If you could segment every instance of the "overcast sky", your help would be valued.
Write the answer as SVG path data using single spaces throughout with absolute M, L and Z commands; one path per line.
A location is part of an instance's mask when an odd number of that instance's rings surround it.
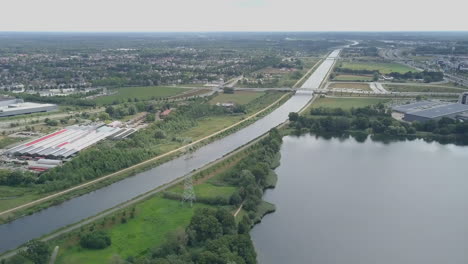
M 2 13 L 0 17 L 0 31 L 349 31 L 411 31 L 468 30 L 468 20 L 466 16 L 466 5 L 460 0 L 431 1 L 425 0 L 276 0 L 2 0 Z

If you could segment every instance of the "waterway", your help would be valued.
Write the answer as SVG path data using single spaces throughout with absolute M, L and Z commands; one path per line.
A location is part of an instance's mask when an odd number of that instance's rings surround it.
M 368 139 L 361 143 L 352 138 L 339 138 L 326 139 L 310 135 L 284 137 L 281 152 L 281 164 L 276 171 L 279 177 L 276 189 L 267 191 L 263 199 L 276 204 L 277 212 L 266 216 L 251 232 L 260 264 L 306 263 L 329 264 L 413 264 L 417 263 L 434 264 L 446 263 L 455 264 L 468 263 L 468 175 L 467 171 L 468 147 L 425 142 L 421 140 L 392 142 L 386 144 Z
M 327 75 L 338 55 L 340 50 L 335 50 L 321 63 L 296 94 L 291 97 L 288 101 L 263 118 L 233 134 L 202 147 L 191 154 L 192 158 L 180 157 L 147 171 L 143 172 L 87 194 L 69 200 L 59 205 L 50 207 L 39 212 L 18 219 L 6 224 L 0 225 L 0 253 L 13 249 L 32 239 L 42 236 L 62 227 L 78 222 L 129 200 L 183 176 L 211 162 L 216 160 L 262 135 L 271 129 L 286 121 L 290 112 L 297 112 L 306 105 L 312 98 L 314 89 L 318 88 Z

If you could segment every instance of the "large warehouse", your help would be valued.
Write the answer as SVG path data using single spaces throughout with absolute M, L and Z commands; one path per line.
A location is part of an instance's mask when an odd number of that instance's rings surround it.
M 408 121 L 421 121 L 436 120 L 442 118 L 442 117 L 457 118 L 457 116 L 463 115 L 468 112 L 468 105 L 459 103 L 450 103 L 438 101 L 422 101 L 413 103 L 396 106 L 391 109 L 396 112 L 404 114 L 403 120 Z
M 44 104 L 25 102 L 21 99 L 11 98 L 0 98 L 0 117 L 13 116 L 18 115 L 53 111 L 58 109 L 57 105 L 53 104 Z
M 42 137 L 15 147 L 8 150 L 7 153 L 10 154 L 30 156 L 39 156 L 59 158 L 67 158 L 88 147 L 108 137 L 119 139 L 124 138 L 136 131 L 133 129 L 129 129 L 106 126 L 102 124 L 98 124 L 96 125 L 88 125 L 84 126 L 76 125 L 67 127 L 63 129 Z

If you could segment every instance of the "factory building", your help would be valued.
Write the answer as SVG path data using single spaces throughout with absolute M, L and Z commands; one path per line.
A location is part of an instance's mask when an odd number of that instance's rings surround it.
M 97 124 L 95 125 L 76 125 L 70 126 L 50 134 L 9 149 L 6 153 L 10 155 L 15 155 L 41 157 L 46 157 L 62 159 L 71 157 L 80 151 L 104 139 L 109 138 L 123 139 L 136 131 L 137 130 L 116 127 L 112 127 L 101 124 Z
M 456 118 L 459 116 L 465 116 L 468 112 L 468 105 L 460 103 L 451 103 L 436 101 L 420 101 L 422 102 L 417 102 L 393 107 L 392 110 L 396 112 L 404 115 L 403 120 L 412 122 L 413 121 L 420 121 L 437 120 L 443 117 Z
M 44 104 L 25 102 L 21 99 L 11 98 L 0 98 L 0 117 L 13 116 L 25 114 L 37 113 L 42 112 L 48 112 L 53 111 L 58 109 L 57 105 L 53 104 Z

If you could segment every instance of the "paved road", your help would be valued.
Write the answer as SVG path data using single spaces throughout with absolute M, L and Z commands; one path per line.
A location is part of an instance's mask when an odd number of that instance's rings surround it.
M 313 90 L 318 88 L 326 78 L 333 65 L 340 50 L 336 50 L 323 62 L 296 93 L 286 102 L 271 113 L 254 123 L 230 135 L 197 149 L 193 154 L 193 158 L 187 159 L 183 156 L 162 164 L 152 169 L 124 179 L 95 191 L 74 198 L 31 215 L 25 216 L 7 224 L 0 225 L 0 253 L 16 248 L 31 239 L 45 235 L 65 226 L 70 225 L 115 207 L 119 205 L 183 177 L 183 176 L 208 164 L 215 161 L 266 133 L 272 128 L 284 123 L 288 118 L 289 112 L 297 112 L 307 105 L 313 97 Z

